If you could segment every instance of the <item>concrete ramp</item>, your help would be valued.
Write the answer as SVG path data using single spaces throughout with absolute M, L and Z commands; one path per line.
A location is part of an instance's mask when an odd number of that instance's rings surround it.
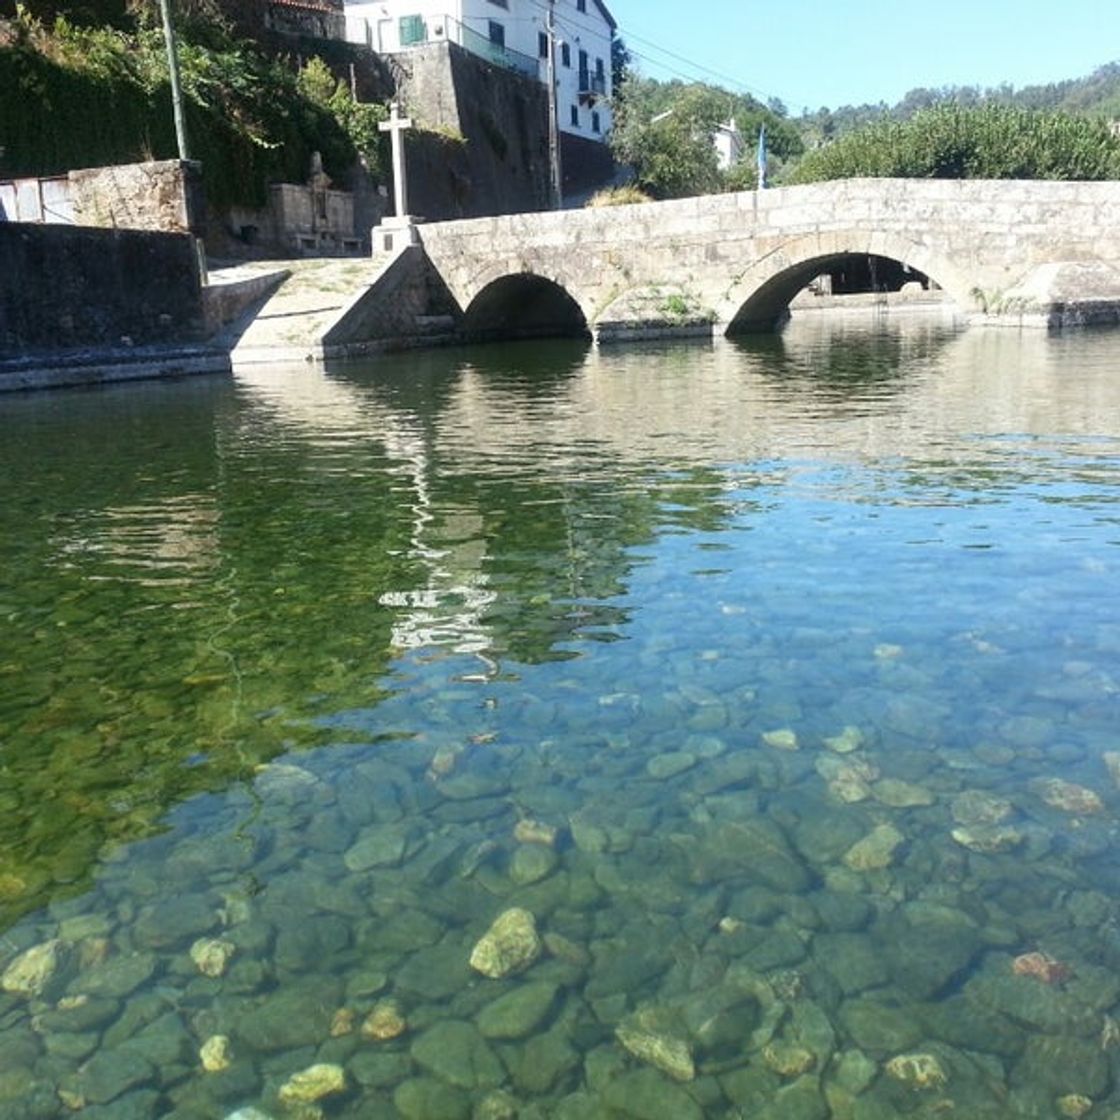
M 418 246 L 406 246 L 396 251 L 360 260 L 314 260 L 283 262 L 290 275 L 259 310 L 230 353 L 233 367 L 259 363 L 309 361 L 359 356 L 399 348 L 454 340 L 460 315 L 456 304 Z
M 283 268 L 290 274 L 259 310 L 230 352 L 233 366 L 265 362 L 314 360 L 323 356 L 322 338 L 345 310 L 359 297 L 369 291 L 391 259 L 388 255 L 358 259 L 313 259 L 261 263 L 269 269 Z

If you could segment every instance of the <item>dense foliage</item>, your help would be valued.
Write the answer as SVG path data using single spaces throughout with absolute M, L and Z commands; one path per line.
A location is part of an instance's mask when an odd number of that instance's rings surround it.
M 60 16 L 49 27 L 21 9 L 0 38 L 0 174 L 56 174 L 71 168 L 176 156 L 164 41 L 150 14 L 140 9 L 129 32 L 109 26 L 81 27 Z M 320 151 L 328 174 L 341 181 L 360 156 L 377 172 L 381 141 L 375 124 L 385 115 L 381 106 L 359 104 L 317 59 L 300 74 L 282 60 L 267 57 L 235 39 L 219 23 L 188 20 L 178 36 L 190 155 L 201 161 L 209 199 L 217 206 L 263 203 L 268 181 L 305 181 L 313 151 Z
M 955 178 L 1094 180 L 1120 178 L 1120 145 L 1104 120 L 1056 112 L 1040 112 L 992 102 L 973 107 L 950 103 L 923 110 L 906 120 L 883 119 L 809 152 L 790 173 L 789 181 L 800 183 L 856 176 Z

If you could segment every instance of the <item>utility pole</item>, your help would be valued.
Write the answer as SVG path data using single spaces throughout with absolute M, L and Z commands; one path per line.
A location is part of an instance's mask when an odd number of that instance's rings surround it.
M 180 160 L 187 161 L 189 157 L 176 45 L 170 10 L 170 0 L 160 0 L 160 4 L 165 42 L 167 53 L 174 119 L 178 150 Z
M 556 52 L 557 40 L 555 31 L 554 0 L 549 0 L 549 8 L 547 14 L 547 38 L 548 42 L 547 61 L 548 110 L 549 120 L 549 157 L 552 203 L 553 209 L 560 209 L 562 205 L 562 189 L 556 77 Z

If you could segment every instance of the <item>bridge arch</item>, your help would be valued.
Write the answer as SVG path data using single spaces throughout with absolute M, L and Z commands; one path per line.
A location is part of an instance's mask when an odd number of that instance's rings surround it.
M 496 270 L 475 285 L 473 295 L 466 304 L 461 324 L 462 333 L 469 339 L 483 341 L 528 338 L 557 337 L 591 338 L 589 319 L 580 302 L 562 281 L 527 270 L 516 271 Z
M 718 302 L 717 315 L 729 334 L 771 329 L 783 318 L 793 297 L 815 277 L 848 258 L 874 256 L 896 261 L 924 274 L 941 287 L 963 312 L 973 306 L 972 285 L 947 256 L 925 244 L 899 235 L 848 231 L 819 233 L 793 238 L 762 256 L 737 277 Z

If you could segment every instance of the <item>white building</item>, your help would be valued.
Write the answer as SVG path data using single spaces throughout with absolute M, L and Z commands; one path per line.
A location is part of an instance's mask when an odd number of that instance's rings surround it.
M 556 63 L 559 128 L 565 133 L 603 142 L 611 126 L 611 42 L 616 23 L 602 0 L 345 0 L 346 38 L 366 45 L 381 54 L 395 54 L 446 40 L 494 63 L 547 83 L 548 13 L 552 8 L 557 39 Z
M 717 124 L 713 134 L 713 144 L 716 150 L 718 166 L 721 170 L 726 171 L 741 160 L 746 150 L 746 143 L 733 118 L 728 121 Z

